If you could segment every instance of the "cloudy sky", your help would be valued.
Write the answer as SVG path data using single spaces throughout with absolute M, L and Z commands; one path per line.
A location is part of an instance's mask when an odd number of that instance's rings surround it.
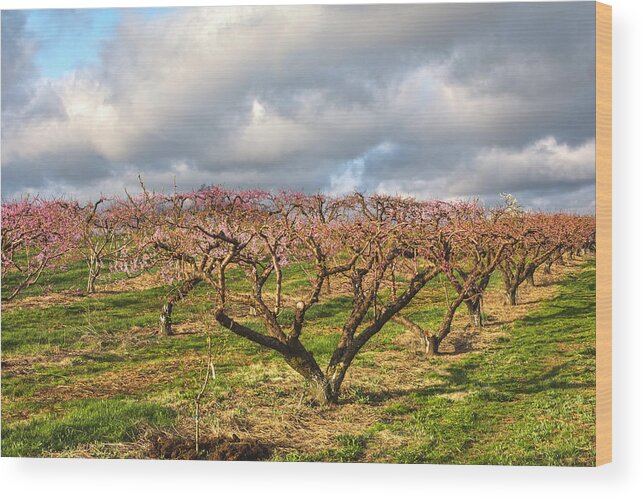
M 2 11 L 2 197 L 8 198 L 36 192 L 85 198 L 135 188 L 140 173 L 148 187 L 169 190 L 175 182 L 182 190 L 205 184 L 342 193 L 354 190 L 406 194 L 427 198 L 476 198 L 495 203 L 500 192 L 513 192 L 526 207 L 593 212 L 595 191 L 594 2 L 549 3 L 322 6 Z

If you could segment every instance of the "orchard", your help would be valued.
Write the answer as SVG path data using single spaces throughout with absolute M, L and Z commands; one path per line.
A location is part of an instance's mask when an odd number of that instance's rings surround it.
M 2 203 L 2 278 L 11 280 L 12 287 L 3 286 L 2 301 L 12 301 L 38 282 L 44 271 L 63 271 L 70 262 L 84 260 L 87 268 L 86 293 L 95 293 L 103 273 L 122 272 L 132 276 L 148 273 L 171 289 L 160 311 L 159 333 L 173 335 L 172 310 L 198 288 L 207 287 L 210 291 L 209 314 L 217 324 L 233 334 L 273 351 L 314 387 L 314 396 L 320 403 L 338 403 L 344 378 L 357 354 L 390 322 L 401 324 L 422 340 L 426 356 L 440 355 L 440 344 L 451 332 L 455 312 L 465 305 L 474 327 L 483 334 L 485 292 L 494 271 L 502 276 L 507 307 L 519 304 L 521 287 L 534 284 L 536 270 L 551 271 L 551 265 L 595 250 L 594 217 L 561 213 L 528 212 L 508 202 L 491 208 L 474 201 L 441 201 L 356 193 L 340 197 L 296 193 L 230 190 L 214 186 L 189 192 L 155 193 L 142 187 L 141 193 L 83 203 L 75 201 L 30 197 Z M 309 333 L 307 316 L 327 299 L 344 295 L 345 319 L 330 359 L 322 365 L 301 339 Z M 405 315 L 407 308 L 429 283 L 439 280 L 446 288 L 438 327 L 428 329 Z M 287 269 L 300 276 L 295 284 L 284 285 L 284 273 Z M 247 324 L 248 316 L 259 319 L 261 326 Z

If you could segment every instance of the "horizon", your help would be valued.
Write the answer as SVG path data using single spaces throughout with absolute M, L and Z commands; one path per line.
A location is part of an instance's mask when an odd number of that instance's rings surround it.
M 61 195 L 45 195 L 28 193 L 17 197 L 2 199 L 2 206 L 31 199 L 49 202 L 75 202 L 81 205 L 91 205 L 100 200 L 108 203 L 103 206 L 109 208 L 111 202 L 124 200 L 129 196 L 135 197 L 144 196 L 146 192 L 152 195 L 161 194 L 169 198 L 173 195 L 189 194 L 203 191 L 214 188 L 219 188 L 229 193 L 256 192 L 276 196 L 283 194 L 302 195 L 308 197 L 323 196 L 325 200 L 336 200 L 354 195 L 361 195 L 365 197 L 378 196 L 428 203 L 455 203 L 460 202 L 479 205 L 484 211 L 505 207 L 511 209 L 517 209 L 520 214 L 545 214 L 549 215 L 564 214 L 576 216 L 586 216 L 597 217 L 595 212 L 587 213 L 568 210 L 547 210 L 523 206 L 518 198 L 509 193 L 503 192 L 499 193 L 495 202 L 491 200 L 484 201 L 476 197 L 465 198 L 445 199 L 437 197 L 418 197 L 411 194 L 384 194 L 373 192 L 356 191 L 339 194 L 335 193 L 315 192 L 306 193 L 302 191 L 270 189 L 266 190 L 251 188 L 229 188 L 221 184 L 211 184 L 183 190 L 173 188 L 169 191 L 163 190 L 149 190 L 139 186 L 137 193 L 126 189 L 121 194 L 117 193 L 110 195 L 99 194 L 98 196 L 80 198 Z

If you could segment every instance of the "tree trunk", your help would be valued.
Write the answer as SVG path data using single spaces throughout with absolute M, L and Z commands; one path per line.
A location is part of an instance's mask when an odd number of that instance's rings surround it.
M 287 364 L 312 384 L 312 396 L 315 401 L 321 404 L 334 404 L 338 402 L 339 394 L 339 389 L 344 376 L 336 383 L 324 375 L 314 358 L 313 354 L 307 351 L 298 340 L 288 344 L 288 353 L 285 357 Z
M 483 327 L 482 306 L 482 296 L 477 296 L 465 301 L 468 311 L 471 322 L 472 325 L 476 327 Z
M 553 263 L 553 260 L 549 260 L 545 265 L 543 270 L 544 274 L 550 275 L 551 273 L 551 267 Z
M 534 278 L 534 271 L 532 271 L 527 274 L 526 280 L 529 286 L 535 287 L 536 286 Z
M 89 276 L 88 274 L 87 291 L 88 294 L 92 294 L 96 292 L 96 282 L 98 275 L 90 271 Z
M 192 278 L 183 282 L 180 287 L 173 292 L 168 299 L 165 305 L 163 305 L 160 317 L 160 333 L 163 335 L 169 336 L 173 335 L 172 324 L 172 317 L 173 305 L 181 300 L 189 294 L 202 280 L 199 278 Z
M 96 283 L 97 279 L 100 274 L 102 263 L 97 257 L 93 256 L 89 259 L 88 265 L 89 269 L 87 285 L 87 293 L 91 294 L 96 292 Z
M 163 306 L 160 318 L 160 333 L 164 335 L 169 336 L 173 335 L 172 326 L 172 317 L 171 319 L 173 304 L 171 303 L 167 303 Z
M 441 340 L 438 336 L 434 335 L 426 335 L 425 338 L 425 353 L 427 357 L 431 357 L 439 355 L 439 348 Z
M 513 306 L 517 305 L 517 294 L 518 294 L 516 285 L 512 285 L 509 289 L 506 289 L 505 298 L 505 305 L 508 305 Z
M 450 334 L 453 320 L 456 311 L 463 299 L 461 295 L 451 306 L 447 311 L 436 334 L 426 334 L 425 341 L 425 354 L 430 357 L 435 356 L 439 354 L 439 347 L 443 339 Z

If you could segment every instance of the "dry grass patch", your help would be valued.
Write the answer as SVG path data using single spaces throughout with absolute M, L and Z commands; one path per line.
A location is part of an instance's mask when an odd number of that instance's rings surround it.
M 98 374 L 88 378 L 74 379 L 74 383 L 62 383 L 58 385 L 35 393 L 34 400 L 55 403 L 69 400 L 90 398 L 95 399 L 107 399 L 115 396 L 134 395 L 147 390 L 152 386 L 171 382 L 178 376 L 193 371 L 201 359 L 195 356 L 175 360 L 129 365 L 119 369 Z

